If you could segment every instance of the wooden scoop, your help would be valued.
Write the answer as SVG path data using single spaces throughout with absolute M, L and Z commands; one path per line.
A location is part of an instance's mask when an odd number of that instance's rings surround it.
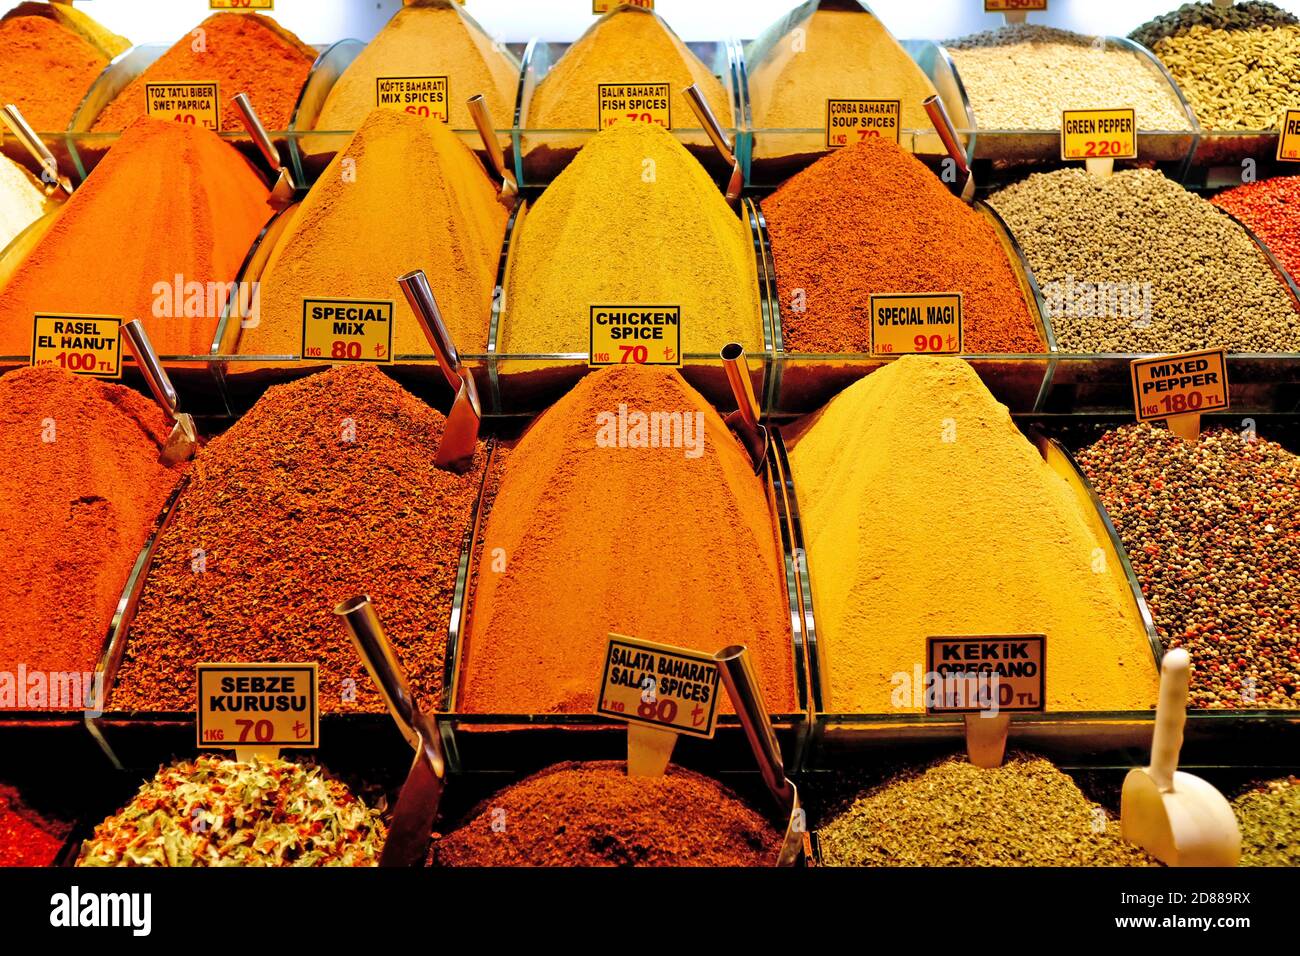
M 141 322 L 137 319 L 123 325 L 124 336 L 132 349 L 136 361 L 156 401 L 174 421 L 174 427 L 161 453 L 161 459 L 165 464 L 172 465 L 192 458 L 198 449 L 197 427 L 191 415 L 179 412 L 178 395 L 159 359 Z
M 0 111 L 0 116 L 16 138 L 40 166 L 42 173 L 40 178 L 47 196 L 51 196 L 57 191 L 61 191 L 65 197 L 73 194 L 73 186 L 68 178 L 60 173 L 57 160 L 25 119 L 17 106 L 13 104 L 7 104 Z
M 1168 652 L 1163 659 L 1150 766 L 1131 770 L 1123 783 L 1121 807 L 1121 834 L 1168 866 L 1236 866 L 1240 858 L 1240 832 L 1232 808 L 1222 794 L 1205 780 L 1177 769 L 1185 722 L 1190 660 L 1187 650 L 1179 648 Z
M 244 126 L 259 151 L 270 167 L 276 178 L 269 201 L 276 210 L 285 208 L 293 203 L 298 190 L 292 175 L 282 161 L 278 152 L 255 111 L 247 94 L 239 93 L 233 99 L 234 104 L 239 112 Z
M 456 393 L 435 460 L 436 466 L 453 470 L 462 470 L 471 464 L 476 450 L 482 412 L 473 375 L 460 361 L 458 353 L 443 320 L 425 273 L 421 270 L 415 270 L 397 279 L 412 309 L 419 321 L 426 338 L 449 385 Z
M 701 125 L 725 163 L 731 166 L 731 172 L 725 194 L 728 203 L 734 205 L 739 200 L 743 186 L 743 175 L 739 161 L 719 122 L 698 87 L 693 83 L 683 91 L 686 96 Z
M 468 100 L 468 108 L 490 160 L 502 183 L 498 198 L 506 207 L 512 207 L 519 194 L 518 186 L 514 175 L 507 169 L 504 158 L 493 122 L 482 94 L 476 94 Z
M 923 106 L 950 157 L 964 178 L 964 182 L 960 192 L 960 198 L 968 204 L 974 201 L 976 190 L 976 184 L 964 150 L 961 145 L 954 126 L 941 99 L 936 95 L 932 95 L 923 100 Z

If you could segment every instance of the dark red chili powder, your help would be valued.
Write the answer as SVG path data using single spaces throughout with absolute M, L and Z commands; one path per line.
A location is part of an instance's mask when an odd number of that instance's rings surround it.
M 60 824 L 46 819 L 23 802 L 14 788 L 0 783 L 0 867 L 43 867 L 52 866 L 62 848 L 68 829 L 67 824 Z

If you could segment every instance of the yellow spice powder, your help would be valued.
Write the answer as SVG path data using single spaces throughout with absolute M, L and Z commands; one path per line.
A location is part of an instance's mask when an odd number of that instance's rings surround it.
M 348 298 L 394 302 L 393 352 L 398 356 L 431 354 L 419 325 L 396 284 L 396 276 L 417 268 L 426 272 L 447 326 L 461 351 L 484 352 L 492 296 L 507 216 L 481 163 L 446 125 L 404 113 L 375 109 L 323 173 L 299 207 L 287 214 L 295 218 L 271 255 L 261 279 L 260 310 L 256 324 L 242 331 L 237 351 L 246 355 L 295 355 L 300 353 L 304 298 Z M 252 369 L 248 363 L 233 363 L 231 373 Z
M 854 384 L 801 426 L 790 456 L 805 533 L 819 638 L 827 671 L 827 708 L 840 713 L 920 712 L 922 701 L 901 695 L 919 663 L 924 671 L 926 637 L 932 635 L 1045 633 L 1047 709 L 1093 711 L 1147 709 L 1155 702 L 1158 678 L 1154 656 L 1117 562 L 1098 560 L 1101 546 L 1070 486 L 1038 454 L 967 363 L 959 359 L 908 356 L 898 360 Z
M 701 166 L 669 132 L 653 124 L 625 120 L 595 135 L 537 201 L 514 234 L 498 351 L 507 354 L 585 353 L 589 349 L 590 305 L 675 305 L 681 308 L 682 352 L 716 354 L 727 342 L 740 342 L 751 352 L 763 350 L 764 338 L 750 233 Z

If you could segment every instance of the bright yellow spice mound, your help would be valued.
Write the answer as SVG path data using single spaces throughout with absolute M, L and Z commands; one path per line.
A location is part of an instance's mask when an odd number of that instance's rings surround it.
M 903 357 L 852 385 L 803 426 L 790 455 L 804 527 L 819 637 L 828 674 L 828 710 L 853 713 L 917 712 L 920 699 L 896 700 L 894 676 L 924 668 L 927 635 L 1044 633 L 1047 641 L 1046 709 L 1094 711 L 1145 709 L 1155 704 L 1157 665 L 1117 561 L 1099 561 L 1101 546 L 1071 488 L 1040 456 L 969 366 L 959 358 Z
M 751 352 L 762 351 L 764 340 L 750 233 L 701 166 L 671 134 L 654 124 L 623 121 L 594 136 L 528 212 L 514 238 L 498 351 L 505 354 L 585 353 L 589 349 L 590 305 L 680 305 L 683 352 L 715 355 L 727 342 L 740 342 Z

